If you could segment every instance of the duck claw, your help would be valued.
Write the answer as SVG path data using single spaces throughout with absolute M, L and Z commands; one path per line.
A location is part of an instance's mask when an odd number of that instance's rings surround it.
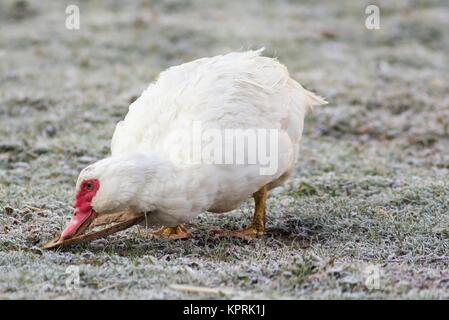
M 166 238 L 171 240 L 186 239 L 191 238 L 192 234 L 182 225 L 178 225 L 175 227 L 163 227 L 156 231 L 148 233 L 151 237 L 160 238 Z

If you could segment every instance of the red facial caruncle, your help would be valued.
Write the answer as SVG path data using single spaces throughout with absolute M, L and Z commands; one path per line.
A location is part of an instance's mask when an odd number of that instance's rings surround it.
M 92 200 L 95 196 L 100 186 L 99 180 L 95 179 L 89 179 L 91 180 L 86 180 L 81 183 L 80 188 L 76 196 L 74 201 L 73 206 L 75 210 L 70 221 L 62 233 L 61 236 L 62 239 L 66 239 L 74 236 L 86 221 L 90 220 L 96 217 L 96 213 L 93 209 L 91 204 Z

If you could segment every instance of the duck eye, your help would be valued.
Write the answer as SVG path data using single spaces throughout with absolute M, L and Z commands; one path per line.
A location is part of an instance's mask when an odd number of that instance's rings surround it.
M 86 183 L 85 188 L 88 190 L 93 190 L 93 184 L 91 182 L 87 182 L 89 183 Z

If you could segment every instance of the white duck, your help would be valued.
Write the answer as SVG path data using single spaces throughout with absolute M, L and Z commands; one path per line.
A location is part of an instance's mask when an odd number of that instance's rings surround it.
M 262 235 L 265 229 L 265 204 L 268 191 L 283 182 L 291 173 L 297 160 L 305 113 L 315 105 L 326 104 L 325 100 L 306 90 L 289 76 L 287 69 L 275 59 L 260 56 L 262 49 L 257 51 L 237 52 L 197 60 L 170 68 L 161 74 L 130 107 L 125 119 L 118 123 L 111 144 L 111 156 L 89 166 L 80 173 L 76 187 L 75 211 L 71 220 L 62 234 L 62 239 L 69 238 L 76 234 L 82 226 L 96 217 L 127 210 L 139 214 L 146 214 L 146 225 L 163 225 L 162 229 L 152 234 L 173 238 L 183 238 L 191 235 L 181 224 L 189 221 L 205 211 L 217 213 L 230 211 L 239 207 L 241 203 L 251 196 L 255 198 L 255 212 L 251 225 L 243 230 L 215 232 L 219 235 L 232 236 L 255 237 Z M 218 139 L 217 133 L 225 135 L 234 129 L 244 129 L 248 139 L 241 150 L 246 151 L 243 164 L 226 155 L 238 149 Z M 258 159 L 254 164 L 255 141 L 251 139 L 255 131 L 259 148 L 271 146 L 269 153 L 275 164 L 270 166 Z M 199 142 L 191 137 L 199 132 L 217 138 L 211 148 L 211 142 L 202 135 Z M 268 140 L 268 133 L 275 133 L 275 140 Z M 231 161 L 212 161 L 224 159 L 220 155 Z M 267 134 L 262 138 L 264 129 Z

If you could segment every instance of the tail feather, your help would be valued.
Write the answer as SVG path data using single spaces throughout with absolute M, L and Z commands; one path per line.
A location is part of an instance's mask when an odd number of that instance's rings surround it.
M 324 105 L 328 104 L 328 102 L 322 97 L 314 93 L 303 88 L 302 87 L 305 99 L 307 111 L 312 112 L 315 106 Z
M 312 111 L 314 106 L 323 105 L 328 104 L 328 102 L 322 97 L 308 90 L 307 90 L 303 87 L 296 81 L 291 78 L 290 79 L 291 83 L 296 92 L 301 96 L 301 100 L 300 101 L 305 104 L 306 111 Z
M 304 92 L 306 96 L 308 104 L 309 104 L 310 108 L 312 108 L 315 106 L 328 104 L 328 102 L 322 97 L 312 92 L 305 89 L 304 88 Z

